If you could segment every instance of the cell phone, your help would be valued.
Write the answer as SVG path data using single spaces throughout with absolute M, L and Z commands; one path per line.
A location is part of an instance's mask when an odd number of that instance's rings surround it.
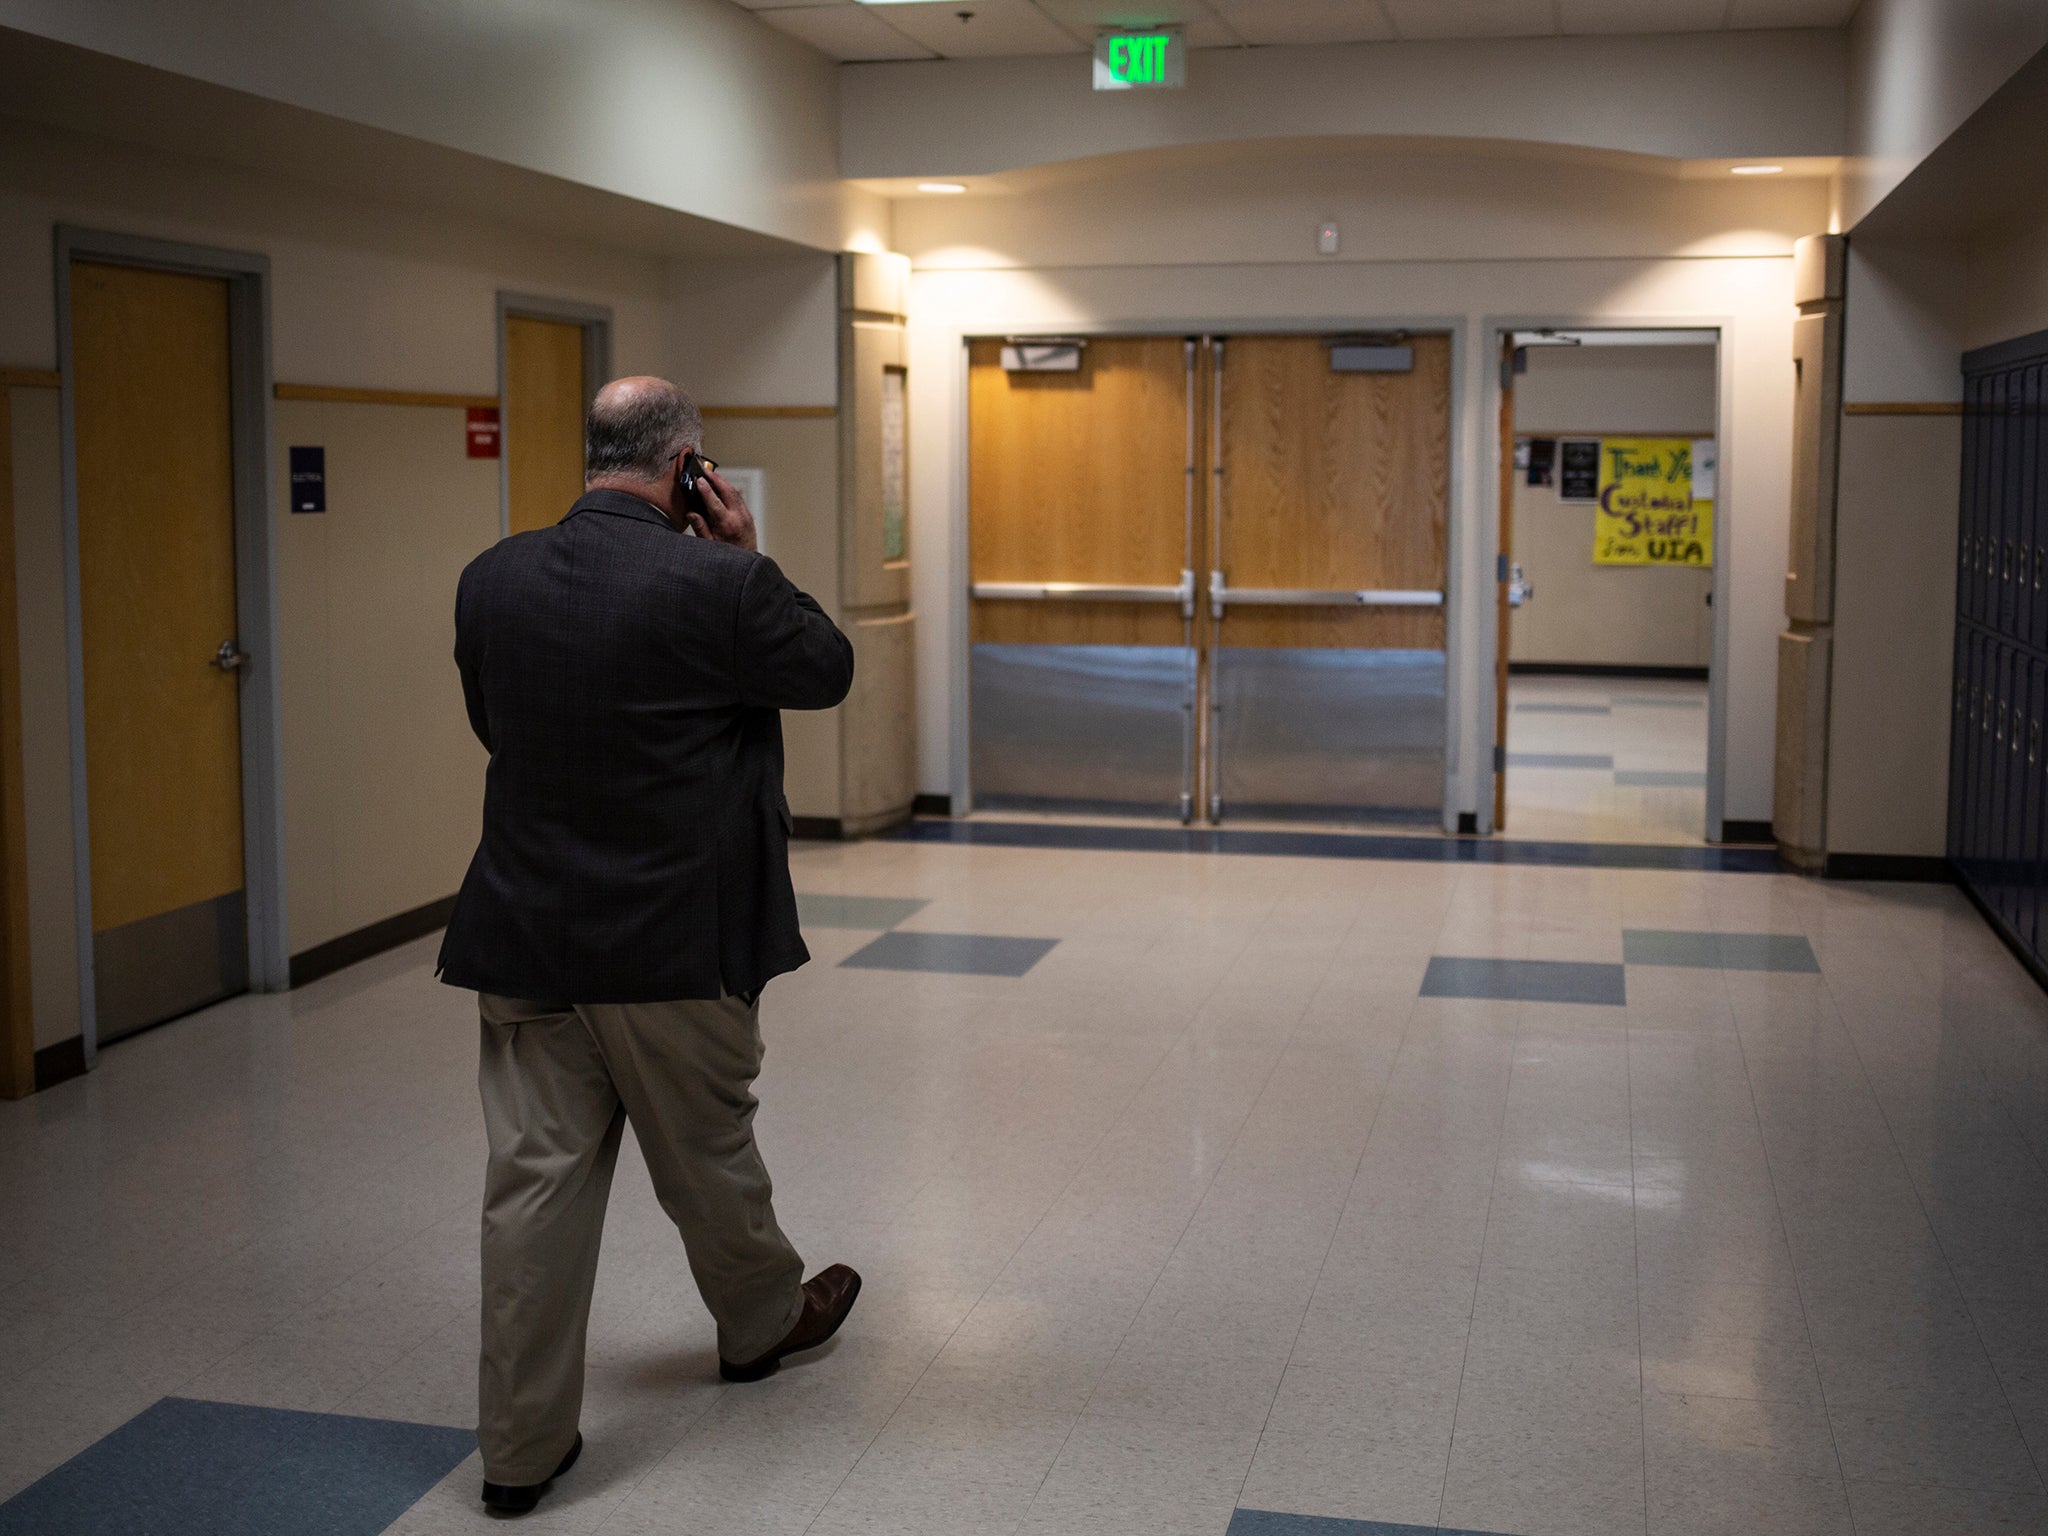
M 708 517 L 699 481 L 707 470 L 715 467 L 715 463 L 705 460 L 694 451 L 685 451 L 679 462 L 679 481 L 684 509 Z

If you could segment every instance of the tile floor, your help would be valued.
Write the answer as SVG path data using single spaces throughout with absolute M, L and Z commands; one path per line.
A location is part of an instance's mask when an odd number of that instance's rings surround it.
M 852 1261 L 869 1283 L 833 1348 L 757 1387 L 718 1382 L 711 1331 L 630 1145 L 622 1155 L 593 1322 L 584 1460 L 526 1526 L 532 1532 L 1336 1536 L 1441 1529 L 1553 1536 L 2048 1534 L 2048 1005 L 1957 895 L 1940 887 L 1825 885 L 1776 874 L 997 846 L 902 839 L 798 850 L 798 886 L 819 899 L 811 966 L 769 987 L 760 1131 L 785 1224 L 813 1262 Z M 473 1420 L 479 1131 L 471 1002 L 429 978 L 430 939 L 283 997 L 245 998 L 115 1046 L 94 1075 L 0 1109 L 0 1499 L 16 1494 L 169 1398 L 462 1428 Z M 1436 959 L 1562 963 L 1623 982 L 1600 1001 L 1421 995 Z M 1019 976 L 840 965 L 886 932 L 1036 940 L 1050 946 Z M 388 1527 L 412 1535 L 485 1530 L 472 1455 Z
M 1510 678 L 1508 802 L 1507 831 L 1509 837 L 1633 843 L 1699 843 L 1704 834 L 1708 688 L 1704 682 L 1517 676 Z

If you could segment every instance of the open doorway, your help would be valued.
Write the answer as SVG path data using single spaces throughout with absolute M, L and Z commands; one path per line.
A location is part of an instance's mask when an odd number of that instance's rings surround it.
M 1711 329 L 1573 329 L 1515 330 L 1502 333 L 1501 585 L 1495 824 L 1506 836 L 1580 842 L 1699 843 L 1707 837 L 1717 469 L 1718 331 Z

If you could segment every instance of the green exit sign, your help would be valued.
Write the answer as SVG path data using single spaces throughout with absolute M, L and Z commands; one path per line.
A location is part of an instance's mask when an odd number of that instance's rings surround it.
M 1122 30 L 1099 33 L 1095 41 L 1093 83 L 1096 90 L 1179 88 L 1185 84 L 1185 38 L 1179 28 L 1157 28 L 1141 30 Z

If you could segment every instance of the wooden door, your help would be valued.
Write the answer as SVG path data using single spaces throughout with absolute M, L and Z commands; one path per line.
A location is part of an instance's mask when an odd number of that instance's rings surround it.
M 71 270 L 72 368 L 91 897 L 98 1038 L 107 1039 L 242 989 L 247 984 L 242 814 L 228 284 L 224 279 L 79 262 Z
M 976 800 L 986 802 L 1039 800 L 1171 807 L 1191 795 L 1193 658 L 1188 605 L 1174 594 L 1194 562 L 1190 549 L 1193 344 L 1178 336 L 1089 339 L 1074 372 L 1005 371 L 1000 340 L 974 341 L 970 348 L 970 523 L 973 763 Z
M 509 531 L 513 534 L 558 523 L 582 493 L 584 482 L 583 417 L 590 390 L 584 369 L 584 328 L 581 324 L 510 315 L 505 321 L 504 451 L 507 457 Z
M 1449 456 L 1449 337 L 1421 334 L 1404 340 L 1410 365 L 1397 371 L 1340 371 L 1329 340 L 1315 336 L 1235 336 L 1221 343 L 1214 563 L 1225 589 L 1222 617 L 1211 629 L 1211 814 L 1228 804 L 1282 814 L 1342 810 L 1433 818 L 1441 807 Z

